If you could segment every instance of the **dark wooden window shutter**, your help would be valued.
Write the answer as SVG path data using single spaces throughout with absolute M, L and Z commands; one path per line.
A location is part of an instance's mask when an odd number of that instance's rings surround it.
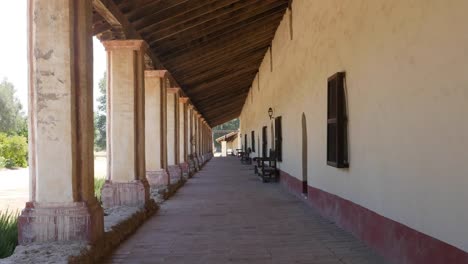
M 277 159 L 278 161 L 282 161 L 282 117 L 280 116 L 275 118 L 275 146 Z
M 251 131 L 251 138 L 252 148 L 252 152 L 255 152 L 255 132 L 253 131 Z
M 347 133 L 347 116 L 346 109 L 345 86 L 345 72 L 339 72 L 329 78 L 328 80 L 327 125 L 327 164 L 334 167 L 341 168 L 348 168 L 349 166 L 348 158 Z
M 244 151 L 247 152 L 248 146 L 247 138 L 247 134 L 245 134 L 244 137 Z

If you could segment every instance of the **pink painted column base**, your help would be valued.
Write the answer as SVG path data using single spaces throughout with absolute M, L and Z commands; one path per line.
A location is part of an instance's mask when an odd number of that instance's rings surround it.
M 60 241 L 87 241 L 92 243 L 98 240 L 103 234 L 104 227 L 103 218 L 103 211 L 97 201 L 90 205 L 84 202 L 64 203 L 44 204 L 33 202 L 27 202 L 18 220 L 18 234 L 19 244 L 22 245 L 39 242 Z
M 145 180 L 135 180 L 135 181 L 123 183 L 117 182 L 106 181 L 102 189 L 101 200 L 102 198 L 103 207 L 106 208 L 118 206 L 145 206 L 149 198 L 149 183 Z
M 172 166 L 168 166 L 168 171 L 170 179 L 170 184 L 174 184 L 180 181 L 182 176 L 182 172 L 180 167 L 178 166 L 180 165 L 170 165 Z
M 165 170 L 161 170 L 159 171 L 147 171 L 146 173 L 146 177 L 150 186 L 150 187 L 154 188 L 156 187 L 167 186 L 169 182 L 169 175 L 167 171 Z
M 186 162 L 179 164 L 180 170 L 181 168 L 182 176 L 183 178 L 187 179 L 189 176 L 189 164 Z

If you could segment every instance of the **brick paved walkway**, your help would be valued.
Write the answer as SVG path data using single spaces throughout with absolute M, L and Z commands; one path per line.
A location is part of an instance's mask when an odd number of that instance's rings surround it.
M 339 263 L 385 263 L 382 259 L 374 254 L 364 245 L 353 237 L 319 216 L 307 205 L 283 189 L 279 184 L 271 183 L 265 184 L 255 177 L 249 166 L 241 165 L 237 158 L 214 158 L 172 198 L 163 204 L 160 211 L 150 219 L 128 240 L 117 249 L 111 259 L 111 263 L 186 263 L 191 264 L 256 263 L 322 263 L 326 264 Z

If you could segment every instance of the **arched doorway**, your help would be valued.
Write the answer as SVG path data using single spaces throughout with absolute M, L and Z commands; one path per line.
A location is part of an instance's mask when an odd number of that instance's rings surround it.
M 308 169 L 308 154 L 307 133 L 307 126 L 305 114 L 303 112 L 302 117 L 302 176 L 303 190 L 303 194 L 307 195 L 308 193 L 307 175 Z

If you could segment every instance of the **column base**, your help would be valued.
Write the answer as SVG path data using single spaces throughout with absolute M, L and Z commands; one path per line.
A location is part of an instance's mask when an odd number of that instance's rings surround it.
M 47 203 L 27 202 L 26 205 L 18 219 L 18 241 L 20 245 L 24 245 L 32 243 L 42 242 L 63 241 L 87 241 L 92 244 L 99 239 L 104 233 L 104 226 L 103 209 L 96 201 L 90 205 L 85 202 L 63 203 Z
M 169 182 L 169 175 L 167 171 L 163 169 L 156 171 L 146 171 L 146 177 L 149 184 L 151 188 L 155 188 L 163 186 L 167 186 Z
M 196 157 L 195 155 L 194 160 L 195 166 L 197 171 L 199 171 L 201 167 L 200 160 L 197 155 Z
M 103 187 L 101 196 L 102 202 L 104 208 L 108 208 L 118 206 L 144 206 L 149 199 L 149 183 L 145 180 L 136 180 L 129 182 L 118 182 L 106 181 Z
M 179 165 L 172 165 L 168 166 L 168 171 L 170 179 L 170 184 L 174 184 L 179 182 L 181 180 L 182 174 L 181 167 L 180 169 Z
M 180 170 L 181 168 L 182 176 L 183 178 L 188 179 L 189 175 L 189 164 L 186 162 L 179 164 Z
M 196 170 L 195 163 L 193 159 L 193 157 L 189 157 L 188 163 L 189 169 L 189 177 L 191 177 L 195 174 Z

